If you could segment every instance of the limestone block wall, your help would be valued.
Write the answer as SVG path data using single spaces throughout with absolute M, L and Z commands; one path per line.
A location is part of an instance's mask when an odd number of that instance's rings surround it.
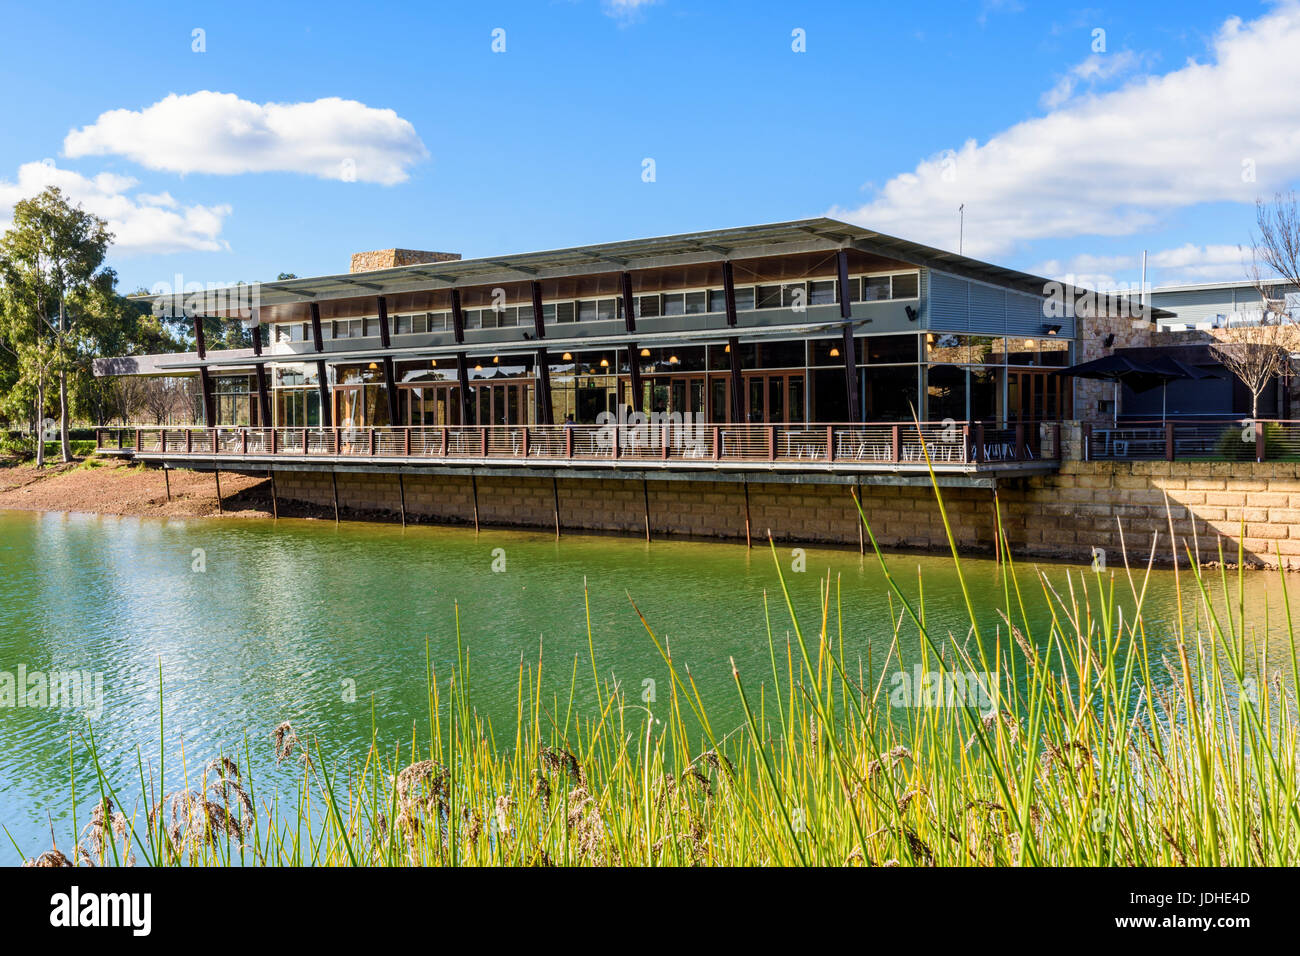
M 1157 561 L 1170 563 L 1170 519 L 1180 554 L 1194 542 L 1202 561 L 1218 561 L 1221 543 L 1226 561 L 1236 563 L 1238 540 L 1243 541 L 1248 564 L 1300 568 L 1300 462 L 1099 462 L 1065 461 L 1059 473 L 1002 482 L 996 501 L 1014 556 L 1090 562 L 1094 547 L 1106 552 L 1108 565 L 1118 566 L 1125 546 L 1132 564 L 1145 565 L 1153 540 L 1158 542 Z M 480 526 L 554 530 L 557 514 L 562 532 L 604 532 L 643 536 L 648 515 L 651 537 L 680 536 L 746 540 L 746 517 L 752 542 L 765 543 L 769 530 L 779 544 L 808 543 L 858 547 L 861 533 L 850 485 L 567 478 L 525 476 L 409 475 L 404 477 L 408 519 L 472 526 L 477 508 Z M 935 492 L 928 487 L 861 486 L 862 508 L 880 545 L 942 551 L 948 547 Z M 945 488 L 941 492 L 958 546 L 965 552 L 992 554 L 995 547 L 995 493 L 987 489 Z M 338 473 L 338 495 L 344 515 L 399 514 L 401 499 L 397 475 Z M 331 509 L 333 492 L 329 473 L 276 472 L 279 496 Z

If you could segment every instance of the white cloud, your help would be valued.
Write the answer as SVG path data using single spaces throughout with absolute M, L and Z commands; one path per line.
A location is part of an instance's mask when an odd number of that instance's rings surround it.
M 925 159 L 913 171 L 893 177 L 866 205 L 828 213 L 878 230 L 949 248 L 957 246 L 959 204 L 965 203 L 965 251 L 978 257 L 1002 254 L 1024 242 L 1051 237 L 1124 236 L 1155 225 L 1170 211 L 1206 202 L 1250 203 L 1300 174 L 1300 109 L 1296 97 L 1300 82 L 1300 4 L 1290 1 L 1251 23 L 1229 18 L 1215 37 L 1209 62 L 1193 62 L 1166 74 L 1135 79 L 1120 89 L 1075 100 L 1045 116 L 1021 122 L 981 145 L 970 139 L 957 150 Z M 1243 230 L 1254 219 L 1243 212 Z
M 1149 253 L 1147 258 L 1148 284 L 1169 284 L 1216 281 L 1233 281 L 1247 279 L 1251 253 L 1249 247 L 1226 244 L 1201 245 L 1186 243 L 1180 246 Z M 1031 271 L 1051 278 L 1069 281 L 1088 288 L 1111 289 L 1120 287 L 1114 273 L 1127 272 L 1135 283 L 1141 268 L 1141 257 L 1140 253 L 1131 255 L 1101 255 L 1081 254 L 1070 257 L 1067 261 L 1052 259 L 1033 266 Z
M 251 172 L 295 172 L 327 179 L 393 184 L 407 180 L 409 167 L 429 156 L 413 125 L 390 109 L 375 109 L 353 100 L 326 98 L 310 102 L 257 104 L 228 93 L 201 91 L 184 95 L 173 94 L 139 111 L 121 109 L 105 112 L 91 125 L 69 132 L 63 144 L 66 156 L 122 155 L 150 169 L 180 173 L 239 174 Z
M 602 7 L 607 16 L 627 22 L 638 18 L 644 9 L 658 2 L 658 0 L 602 0 Z
M 220 251 L 229 247 L 220 237 L 225 218 L 232 212 L 229 205 L 182 205 L 167 193 L 159 195 L 143 194 L 127 195 L 138 184 L 133 178 L 103 172 L 90 178 L 47 161 L 22 164 L 15 182 L 0 179 L 0 231 L 9 227 L 15 202 L 37 195 L 49 185 L 61 188 L 70 201 L 107 220 L 109 229 L 114 235 L 113 250 L 121 254 L 165 253 L 180 251 Z
M 1113 53 L 1095 53 L 1076 64 L 1060 78 L 1055 86 L 1041 97 L 1041 101 L 1047 109 L 1057 109 L 1073 97 L 1080 83 L 1090 86 L 1126 74 L 1142 65 L 1142 57 L 1130 50 L 1124 50 Z

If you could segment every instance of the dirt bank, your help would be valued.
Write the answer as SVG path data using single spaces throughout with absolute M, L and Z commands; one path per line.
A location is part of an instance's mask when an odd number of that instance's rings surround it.
M 162 470 L 110 460 L 94 458 L 69 464 L 49 464 L 43 469 L 9 460 L 0 462 L 0 509 L 102 513 L 116 515 L 217 517 L 216 481 L 211 473 L 171 470 L 166 480 Z M 270 482 L 267 478 L 221 473 L 222 514 L 232 517 L 271 517 Z M 166 493 L 169 479 L 172 500 Z
M 106 458 L 90 458 L 66 464 L 53 462 L 42 469 L 10 459 L 0 458 L 0 509 L 58 512 L 75 512 L 148 517 L 195 517 L 270 518 L 274 516 L 334 520 L 333 508 L 280 499 L 273 513 L 272 482 L 264 475 L 244 475 L 224 471 L 220 473 L 221 507 L 218 511 L 216 480 L 212 473 L 170 469 L 165 478 L 163 470 Z M 350 520 L 398 521 L 401 515 L 392 512 L 343 507 L 339 516 Z

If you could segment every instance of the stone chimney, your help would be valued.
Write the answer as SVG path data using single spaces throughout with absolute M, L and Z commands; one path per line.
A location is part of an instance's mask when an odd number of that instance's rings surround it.
M 355 253 L 351 255 L 350 273 L 359 273 L 402 266 L 452 261 L 461 259 L 461 254 L 393 248 L 389 249 Z

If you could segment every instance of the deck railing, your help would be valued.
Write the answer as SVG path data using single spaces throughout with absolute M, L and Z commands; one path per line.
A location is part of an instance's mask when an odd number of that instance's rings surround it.
M 1290 420 L 1161 420 L 1123 422 L 1115 426 L 1084 425 L 1082 432 L 1082 457 L 1086 460 L 1159 460 L 1243 461 L 1300 460 L 1300 421 Z
M 796 424 L 692 424 L 670 423 L 603 425 L 462 426 L 375 427 L 371 428 L 139 427 L 97 429 L 97 445 L 101 450 L 130 449 L 139 455 L 246 457 L 275 456 L 404 459 L 559 461 L 699 462 L 776 462 L 789 464 L 902 465 L 926 466 L 926 453 L 937 467 L 1037 461 L 1058 458 L 1060 425 L 1053 423 L 998 428 L 982 424 L 945 421 L 940 423 Z

